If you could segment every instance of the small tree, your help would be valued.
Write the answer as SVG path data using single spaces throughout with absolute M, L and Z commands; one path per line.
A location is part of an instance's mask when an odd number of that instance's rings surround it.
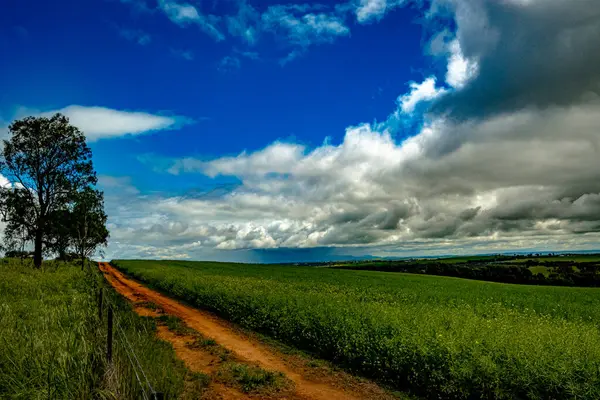
M 71 214 L 71 235 L 75 250 L 81 259 L 81 268 L 84 269 L 85 260 L 93 254 L 101 246 L 106 246 L 109 234 L 106 225 L 107 216 L 104 212 L 103 197 L 103 193 L 88 187 L 76 194 L 73 210 Z
M 0 172 L 9 180 L 10 184 L 0 189 L 0 204 L 3 221 L 7 223 L 9 238 L 11 233 L 24 229 L 26 240 L 34 242 L 34 265 L 37 269 L 41 266 L 44 243 L 49 234 L 49 228 L 55 222 L 56 211 L 66 209 L 76 193 L 97 182 L 91 159 L 91 151 L 85 141 L 85 137 L 79 129 L 71 125 L 66 117 L 60 114 L 49 117 L 29 117 L 14 122 L 8 127 L 11 134 L 10 140 L 4 140 L 3 159 L 0 163 Z

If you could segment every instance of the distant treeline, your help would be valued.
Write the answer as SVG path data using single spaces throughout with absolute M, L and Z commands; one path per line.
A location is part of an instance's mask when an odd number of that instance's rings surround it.
M 335 266 L 335 268 L 354 270 L 366 270 L 390 272 L 398 272 L 446 276 L 497 282 L 506 283 L 542 285 L 595 287 L 600 286 L 600 264 L 596 262 L 550 261 L 542 261 L 528 260 L 520 265 L 489 262 L 484 262 L 477 260 L 462 263 L 422 262 L 417 263 L 408 261 L 372 262 L 362 264 Z M 534 266 L 547 268 L 548 274 L 538 273 L 533 273 L 529 268 Z

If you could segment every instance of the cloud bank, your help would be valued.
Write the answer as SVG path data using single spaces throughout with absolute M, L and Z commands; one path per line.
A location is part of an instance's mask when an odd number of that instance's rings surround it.
M 201 258 L 220 249 L 316 248 L 331 247 L 360 248 L 373 254 L 482 252 L 523 249 L 598 249 L 600 237 L 600 52 L 600 11 L 597 0 L 435 0 L 425 12 L 426 20 L 435 28 L 426 52 L 446 65 L 441 78 L 432 75 L 421 83 L 410 83 L 408 92 L 398 97 L 398 107 L 386 122 L 348 127 L 343 142 L 310 148 L 297 143 L 275 142 L 259 150 L 210 160 L 188 157 L 172 161 L 168 173 L 234 177 L 241 183 L 224 191 L 173 197 L 129 195 L 131 199 L 110 210 L 112 237 L 123 253 L 141 251 L 148 256 Z M 391 2 L 361 0 L 355 13 L 360 23 L 384 18 Z M 401 120 L 414 118 L 417 113 L 421 122 L 417 132 L 406 132 Z M 343 30 L 333 22 L 330 33 Z M 281 27 L 287 26 L 284 18 L 279 18 Z M 143 241 L 144 249 L 133 250 Z

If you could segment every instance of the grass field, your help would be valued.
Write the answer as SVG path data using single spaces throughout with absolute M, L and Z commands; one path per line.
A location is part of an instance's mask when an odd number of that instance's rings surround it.
M 106 343 L 106 324 L 98 321 L 97 289 L 98 276 L 87 271 L 83 273 L 78 266 L 49 262 L 40 270 L 36 270 L 28 263 L 23 264 L 17 260 L 1 259 L 0 264 L 0 399 L 42 399 L 139 398 L 139 388 L 128 360 L 116 336 L 114 362 L 108 366 L 105 359 Z M 176 358 L 170 345 L 156 339 L 154 332 L 154 321 L 136 316 L 126 302 L 111 290 L 107 290 L 105 302 L 110 301 L 115 308 L 115 319 L 133 347 L 143 367 L 156 390 L 168 393 L 174 399 L 183 394 L 186 387 L 193 386 L 194 378 Z M 195 393 L 201 392 L 203 388 L 197 387 Z
M 499 258 L 494 255 L 480 255 L 476 256 L 461 256 L 433 258 L 421 258 L 397 260 L 393 260 L 396 262 L 409 262 L 417 264 L 439 263 L 450 264 L 459 264 L 474 261 L 478 261 L 485 262 L 494 261 Z M 365 264 L 371 265 L 375 265 L 379 264 L 384 265 L 389 264 L 390 260 L 381 259 L 383 260 L 372 260 L 364 261 Z M 359 265 L 363 262 L 345 262 L 343 261 L 334 263 L 335 266 L 352 266 Z
M 275 266 L 169 261 L 115 261 L 120 269 L 152 286 L 200 307 L 211 310 L 235 322 L 331 360 L 348 369 L 429 398 L 527 398 L 538 399 L 561 398 L 600 399 L 600 297 L 597 289 L 522 286 L 409 274 Z
M 529 270 L 534 274 L 542 274 L 547 277 L 550 275 L 551 271 L 548 267 L 540 266 L 532 266 L 534 267 L 529 267 Z
M 572 262 L 577 263 L 596 262 L 600 262 L 600 255 L 596 254 L 587 255 L 581 254 L 582 255 L 576 255 L 555 256 L 543 257 L 545 256 L 526 258 L 520 258 L 509 261 L 512 263 L 524 263 L 529 261 L 538 262 Z

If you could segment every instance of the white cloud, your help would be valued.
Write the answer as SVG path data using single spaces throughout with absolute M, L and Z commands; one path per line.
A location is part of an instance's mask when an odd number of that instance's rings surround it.
M 180 3 L 176 1 L 168 0 L 158 0 L 159 7 L 167 16 L 171 21 L 181 26 L 186 26 L 192 24 L 198 25 L 204 32 L 212 37 L 217 41 L 221 41 L 225 39 L 225 37 L 218 27 L 220 21 L 219 17 L 212 15 L 205 15 L 199 12 L 196 7 L 188 3 Z
M 317 14 L 308 13 L 298 16 L 296 10 L 292 8 L 283 6 L 270 6 L 262 16 L 262 21 L 264 25 L 264 29 L 273 31 L 282 30 L 292 44 L 303 46 L 308 46 L 314 43 L 330 43 L 339 36 L 349 36 L 350 30 L 337 15 L 321 13 Z
M 117 192 L 121 194 L 131 195 L 135 195 L 139 194 L 139 190 L 131 183 L 131 177 L 119 177 L 104 175 L 98 175 L 98 186 L 103 190 L 108 190 L 113 193 Z
M 269 6 L 261 13 L 245 0 L 236 1 L 236 13 L 223 16 L 214 15 L 203 12 L 196 3 L 179 0 L 157 0 L 158 5 L 157 10 L 161 11 L 174 23 L 182 27 L 197 26 L 204 32 L 217 41 L 222 41 L 226 39 L 225 33 L 243 41 L 245 45 L 252 46 L 256 45 L 263 36 L 270 35 L 280 42 L 287 55 L 279 60 L 282 65 L 304 54 L 310 46 L 328 43 L 332 43 L 340 37 L 346 37 L 350 35 L 350 28 L 346 25 L 347 13 L 356 6 L 352 2 L 329 6 L 318 4 L 277 4 Z M 136 41 L 141 44 L 148 44 L 151 40 L 150 36 L 139 31 L 133 30 L 122 30 L 121 35 L 132 41 Z M 388 1 L 389 9 L 398 5 L 398 0 Z M 135 0 L 120 0 L 125 3 L 136 4 Z
M 431 101 L 447 91 L 443 88 L 436 88 L 436 77 L 429 77 L 421 83 L 411 82 L 410 85 L 410 92 L 403 95 L 398 98 L 398 102 L 402 111 L 403 112 L 409 114 L 413 112 L 418 104 L 425 101 Z
M 12 186 L 10 182 L 4 175 L 0 174 L 0 187 L 3 188 L 8 188 Z
M 459 252 L 552 247 L 552 249 L 590 247 L 600 239 L 600 156 L 600 137 L 595 133 L 600 120 L 600 106 L 554 108 L 545 112 L 526 110 L 481 121 L 455 122 L 439 119 L 428 123 L 418 135 L 397 143 L 387 131 L 378 131 L 368 124 L 348 128 L 343 141 L 337 145 L 326 143 L 311 150 L 300 144 L 276 142 L 261 150 L 205 161 L 189 158 L 176 162 L 172 172 L 235 176 L 241 180 L 241 185 L 214 196 L 198 195 L 118 201 L 118 210 L 109 212 L 115 225 L 114 236 L 121 244 L 141 242 L 196 257 L 207 249 L 229 249 L 337 246 L 374 246 L 373 252 L 386 246 L 418 252 Z
M 456 89 L 460 89 L 477 74 L 477 62 L 469 59 L 465 58 L 460 47 L 460 42 L 457 40 L 453 40 L 449 46 L 449 51 L 447 71 L 445 79 L 447 84 Z
M 384 15 L 386 11 L 387 7 L 387 0 L 361 0 L 359 5 L 356 10 L 357 19 L 360 23 L 364 23 L 370 21 L 374 19 L 381 19 Z
M 350 35 L 350 29 L 346 26 L 342 17 L 333 12 L 329 13 L 317 12 L 319 13 L 308 12 L 308 7 L 275 5 L 268 8 L 262 15 L 262 30 L 273 33 L 276 37 L 283 38 L 294 49 L 280 62 L 284 64 L 296 58 L 304 53 L 306 49 L 313 45 L 332 43 L 339 38 Z
M 195 7 L 191 5 L 186 3 L 180 4 L 172 1 L 160 0 L 159 3 L 163 10 L 172 21 L 181 24 L 187 24 L 193 22 L 199 22 L 201 18 L 200 15 Z
M 405 0 L 361 0 L 357 5 L 355 10 L 357 21 L 362 24 L 371 22 L 382 19 L 387 12 L 403 4 Z
M 306 35 L 307 33 L 302 31 L 312 31 L 311 34 L 321 35 L 344 36 L 349 35 L 350 31 L 348 27 L 344 25 L 343 21 L 333 16 L 324 14 L 308 14 L 302 17 L 302 21 L 305 26 L 301 28 L 297 25 L 294 29 L 301 32 L 299 35 Z
M 260 20 L 260 14 L 252 5 L 240 1 L 237 15 L 233 16 L 229 16 L 226 18 L 228 30 L 231 35 L 242 38 L 247 44 L 252 45 L 256 44 L 260 35 L 260 27 L 258 23 Z
M 182 119 L 178 117 L 173 117 L 150 114 L 145 112 L 125 111 L 117 110 L 101 107 L 88 107 L 76 105 L 72 105 L 62 109 L 43 113 L 43 115 L 48 116 L 58 112 L 63 114 L 69 118 L 71 124 L 75 125 L 85 133 L 86 137 L 89 141 L 94 141 L 105 138 L 109 138 L 127 135 L 138 135 L 150 132 L 175 128 Z

